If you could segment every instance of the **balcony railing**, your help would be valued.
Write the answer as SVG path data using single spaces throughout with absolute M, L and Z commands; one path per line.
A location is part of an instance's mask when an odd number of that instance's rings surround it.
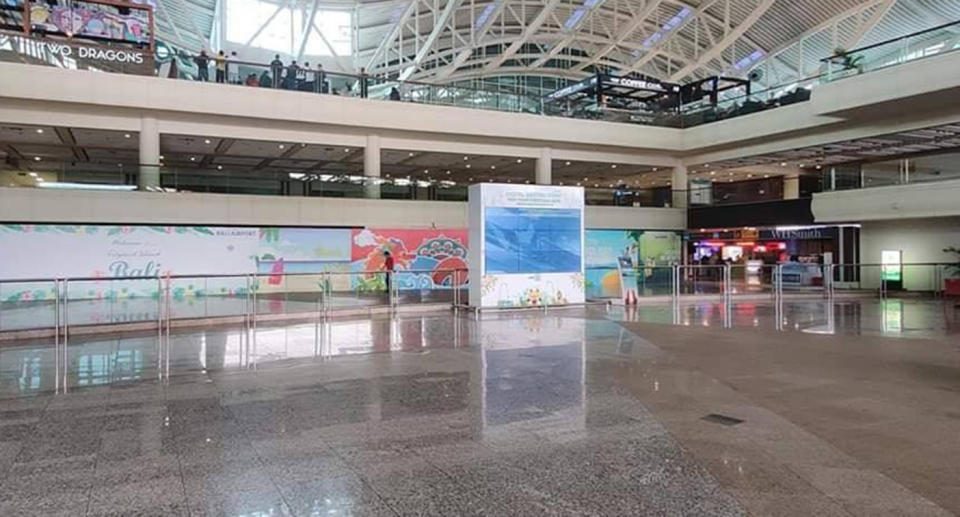
M 937 55 L 960 50 L 960 39 L 956 38 L 960 30 L 960 20 L 949 23 L 849 51 L 840 49 L 835 54 L 821 60 L 825 70 L 822 78 L 824 82 L 834 81 L 861 74 L 891 67 Z

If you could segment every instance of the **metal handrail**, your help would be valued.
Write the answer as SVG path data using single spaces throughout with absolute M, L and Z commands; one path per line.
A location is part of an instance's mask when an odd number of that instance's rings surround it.
M 834 60 L 854 53 L 861 52 L 909 38 L 915 37 L 952 26 L 956 25 L 960 25 L 960 21 L 954 21 L 912 33 L 893 38 L 883 41 L 836 54 L 820 59 L 821 62 L 830 62 Z

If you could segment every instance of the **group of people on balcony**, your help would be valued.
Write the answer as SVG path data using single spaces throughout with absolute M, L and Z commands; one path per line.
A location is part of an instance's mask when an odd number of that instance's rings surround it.
M 279 54 L 258 74 L 254 72 L 248 73 L 242 80 L 240 76 L 240 66 L 257 67 L 262 65 L 239 62 L 235 51 L 228 54 L 221 49 L 215 56 L 211 57 L 204 50 L 192 58 L 197 68 L 196 80 L 206 82 L 210 80 L 209 70 L 212 64 L 215 71 L 215 82 L 219 83 L 242 84 L 247 86 L 327 93 L 339 95 L 367 97 L 368 91 L 367 74 L 361 67 L 356 89 L 351 86 L 351 81 L 345 81 L 343 92 L 331 87 L 322 64 L 318 64 L 313 69 L 308 61 L 301 66 L 295 59 L 286 64 L 281 60 Z M 392 91 L 390 100 L 399 100 L 399 91 L 395 99 Z

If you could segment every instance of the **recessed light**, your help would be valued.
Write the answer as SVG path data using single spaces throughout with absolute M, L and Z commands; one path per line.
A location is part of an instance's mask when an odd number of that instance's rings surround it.
M 40 177 L 39 177 L 35 180 L 40 183 L 41 183 L 45 182 L 44 178 Z
M 588 177 L 584 177 L 583 180 L 584 181 L 588 181 L 589 179 Z
M 709 164 L 704 164 L 704 168 L 709 168 Z
M 283 149 L 285 149 L 285 145 L 283 144 L 278 144 L 278 148 L 282 150 Z
M 463 159 L 465 161 L 469 159 L 469 157 L 468 156 L 464 156 Z
M 571 162 L 570 161 L 566 161 L 565 164 L 567 166 L 571 165 Z
M 653 167 L 652 170 L 653 172 L 657 172 L 658 170 L 658 168 L 657 167 Z
M 127 133 L 125 133 L 124 136 L 124 138 L 128 139 L 131 138 L 131 134 Z
M 471 177 L 467 179 L 469 180 L 468 181 L 472 182 L 473 180 L 473 178 Z
M 204 143 L 208 145 L 211 143 L 211 140 L 207 139 L 206 140 L 205 138 Z
M 598 184 L 594 184 L 594 187 L 597 188 L 600 186 Z
M 466 167 L 468 169 L 472 168 L 471 167 L 471 164 L 466 164 L 465 168 Z
M 124 165 L 121 163 L 117 163 L 117 167 L 121 167 Z
M 429 174 L 429 169 L 424 169 L 424 173 L 427 174 Z
M 818 164 L 816 167 L 817 170 L 821 170 L 822 168 L 822 166 Z
M 196 158 L 191 156 L 190 158 L 189 158 L 191 162 L 195 161 Z
M 159 160 L 164 160 L 164 156 L 162 155 L 160 155 L 159 158 Z
M 530 180 L 526 180 L 525 182 L 526 184 L 530 184 Z
M 561 181 L 560 183 L 559 181 L 559 185 L 562 186 L 565 184 Z
M 350 150 L 349 148 L 344 148 L 344 152 L 346 153 L 351 151 Z
M 217 165 L 217 170 L 222 170 L 223 168 L 223 166 L 221 165 Z
M 522 159 L 518 159 L 517 158 L 516 163 L 521 164 L 519 163 L 523 163 L 523 160 Z
M 36 133 L 41 134 L 45 133 L 43 132 L 45 131 L 41 128 L 37 128 L 36 131 Z
M 496 166 L 495 165 L 491 165 L 490 168 L 491 170 L 495 170 L 496 168 Z
M 799 166 L 800 168 L 804 168 L 806 166 L 802 163 L 800 163 Z
M 785 167 L 787 166 L 787 162 L 781 162 L 781 167 Z
M 413 152 L 409 152 L 408 155 L 410 157 L 414 156 L 415 153 Z
M 445 173 L 448 175 L 452 174 L 451 173 L 450 169 L 449 171 L 448 169 Z
M 769 174 L 765 174 L 764 177 L 765 178 L 769 178 L 770 176 Z
M 753 176 L 752 174 L 748 174 L 747 176 L 748 178 L 752 178 Z
M 35 156 L 34 159 L 34 161 L 40 161 L 41 159 L 41 157 L 39 156 Z
M 29 175 L 35 178 L 39 175 L 35 172 L 30 172 Z
M 616 164 L 612 164 L 611 167 L 612 169 L 616 169 L 617 167 L 617 165 Z

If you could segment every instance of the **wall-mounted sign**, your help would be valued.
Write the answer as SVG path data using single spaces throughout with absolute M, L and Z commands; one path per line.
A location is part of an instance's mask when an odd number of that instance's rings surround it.
M 821 240 L 834 238 L 837 234 L 837 229 L 834 227 L 811 227 L 809 228 L 784 229 L 760 230 L 759 235 L 759 239 L 780 240 Z
M 142 75 L 153 75 L 153 56 L 149 51 L 131 47 L 111 47 L 81 43 L 69 40 L 48 38 L 41 39 L 22 35 L 6 33 L 0 35 L 0 48 L 5 48 L 23 56 L 35 59 L 51 65 L 74 69 L 95 69 L 109 71 L 113 70 Z

